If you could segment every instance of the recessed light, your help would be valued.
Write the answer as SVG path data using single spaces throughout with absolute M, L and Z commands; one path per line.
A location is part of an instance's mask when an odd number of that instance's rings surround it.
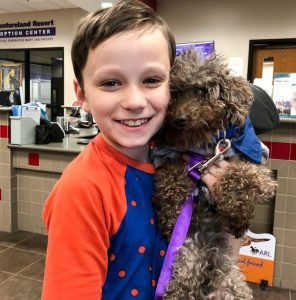
M 107 8 L 112 7 L 113 4 L 110 2 L 102 2 L 101 5 L 102 10 L 103 9 Z

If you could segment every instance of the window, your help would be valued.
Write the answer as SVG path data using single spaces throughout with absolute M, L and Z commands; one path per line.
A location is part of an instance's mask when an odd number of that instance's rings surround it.
M 26 103 L 31 102 L 40 102 L 46 105 L 51 120 L 55 120 L 56 116 L 63 115 L 63 110 L 61 107 L 64 103 L 64 65 L 63 60 L 64 56 L 64 52 L 63 48 L 36 48 L 32 49 L 0 49 L 0 65 L 3 75 L 1 78 L 1 82 L 5 82 L 3 77 L 8 71 L 13 69 L 17 74 L 20 90 L 21 100 Z M 0 91 L 3 91 L 8 88 L 3 83 L 0 87 Z M 14 89 L 10 91 L 14 94 Z

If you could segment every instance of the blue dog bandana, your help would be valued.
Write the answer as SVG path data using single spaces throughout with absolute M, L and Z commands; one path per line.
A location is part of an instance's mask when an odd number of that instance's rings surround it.
M 262 160 L 262 146 L 261 142 L 257 136 L 256 137 L 255 131 L 252 125 L 250 118 L 248 117 L 244 125 L 245 126 L 240 129 L 240 133 L 238 137 L 233 137 L 235 131 L 237 127 L 230 125 L 228 129 L 226 131 L 226 137 L 231 139 L 232 145 L 237 151 L 243 154 L 247 157 L 252 161 L 258 164 L 260 164 Z

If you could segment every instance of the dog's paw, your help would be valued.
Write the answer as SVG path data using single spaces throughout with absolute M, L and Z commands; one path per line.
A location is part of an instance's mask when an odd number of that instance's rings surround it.
M 182 160 L 174 163 L 168 163 L 157 170 L 155 178 L 155 184 L 156 190 L 155 199 L 158 219 L 158 223 L 163 235 L 168 239 L 169 239 L 175 224 L 178 215 L 179 215 L 182 205 L 187 198 L 189 193 L 196 187 L 194 183 L 187 175 L 186 177 L 184 172 L 185 168 L 185 162 Z
M 256 165 L 249 162 L 239 162 L 231 165 L 221 177 L 214 186 L 213 192 L 217 207 L 218 214 L 221 221 L 225 227 L 225 230 L 238 237 L 242 236 L 248 228 L 250 224 L 250 219 L 252 218 L 255 204 L 270 200 L 274 195 L 276 187 L 276 183 L 271 177 L 271 173 L 269 169 L 262 165 Z

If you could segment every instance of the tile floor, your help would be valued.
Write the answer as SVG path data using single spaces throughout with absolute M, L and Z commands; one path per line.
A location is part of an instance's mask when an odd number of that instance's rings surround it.
M 3 232 L 0 232 L 0 300 L 40 300 L 42 287 L 43 274 L 47 241 L 46 236 L 27 232 L 17 232 L 12 234 Z M 255 300 L 296 300 L 296 291 L 277 289 L 279 288 L 266 288 L 265 290 L 261 290 L 259 285 L 252 284 L 251 287 L 253 288 Z
M 0 232 L 0 300 L 40 300 L 41 296 L 46 247 L 47 243 L 47 238 L 43 235 L 26 232 L 18 232 L 11 234 L 3 232 Z

